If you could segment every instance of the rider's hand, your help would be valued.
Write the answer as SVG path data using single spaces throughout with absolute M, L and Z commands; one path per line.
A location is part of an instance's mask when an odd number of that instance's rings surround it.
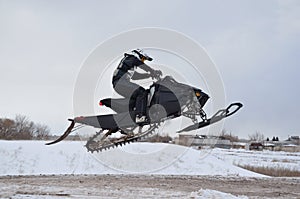
M 151 75 L 152 75 L 153 78 L 160 78 L 158 77 L 162 76 L 162 72 L 159 70 L 153 70 Z
M 156 72 L 157 76 L 161 77 L 159 76 L 162 76 L 162 71 L 158 70 L 155 71 L 155 74 Z

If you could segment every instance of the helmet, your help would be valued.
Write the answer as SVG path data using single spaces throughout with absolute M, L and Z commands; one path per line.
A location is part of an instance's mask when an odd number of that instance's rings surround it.
M 138 58 L 143 61 L 144 60 L 152 61 L 153 59 L 145 53 L 144 54 L 143 50 L 139 49 L 134 49 L 136 50 L 132 50 L 132 54 Z

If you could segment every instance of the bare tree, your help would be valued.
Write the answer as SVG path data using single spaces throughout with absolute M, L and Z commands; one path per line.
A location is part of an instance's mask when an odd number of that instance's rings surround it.
M 40 124 L 36 124 L 28 119 L 28 117 L 21 115 L 17 115 L 14 120 L 5 118 L 3 119 L 0 118 L 0 139 L 15 139 L 19 140 L 22 139 L 26 140 L 35 138 L 38 139 L 47 139 L 50 134 L 50 130 L 48 126 Z
M 33 137 L 34 129 L 34 123 L 28 119 L 28 117 L 21 115 L 17 115 L 15 118 L 16 133 L 17 133 L 15 138 L 18 139 L 31 139 Z
M 253 134 L 248 135 L 249 139 L 252 141 L 263 141 L 264 139 L 264 134 L 259 132 L 260 131 L 257 131 Z
M 230 142 L 237 142 L 239 140 L 238 136 L 233 135 L 232 132 L 229 132 L 229 133 L 224 129 L 223 129 L 220 135 L 220 137 L 222 137 L 228 140 L 230 140 Z
M 37 139 L 41 140 L 46 139 L 48 138 L 50 134 L 50 130 L 48 126 L 41 124 L 36 124 L 35 126 L 34 137 Z
M 15 131 L 15 124 L 14 120 L 8 119 L 0 119 L 0 138 L 3 139 L 13 139 Z

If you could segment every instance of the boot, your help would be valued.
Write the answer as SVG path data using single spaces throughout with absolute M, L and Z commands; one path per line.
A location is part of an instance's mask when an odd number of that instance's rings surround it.
M 147 122 L 148 120 L 146 115 L 138 114 L 136 116 L 135 122 L 138 124 L 142 124 Z

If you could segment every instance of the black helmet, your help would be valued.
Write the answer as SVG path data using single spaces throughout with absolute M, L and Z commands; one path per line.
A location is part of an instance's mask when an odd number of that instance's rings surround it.
M 145 60 L 152 61 L 153 59 L 145 53 L 144 54 L 143 50 L 139 49 L 136 49 L 132 51 L 133 55 L 134 55 L 141 60 Z

